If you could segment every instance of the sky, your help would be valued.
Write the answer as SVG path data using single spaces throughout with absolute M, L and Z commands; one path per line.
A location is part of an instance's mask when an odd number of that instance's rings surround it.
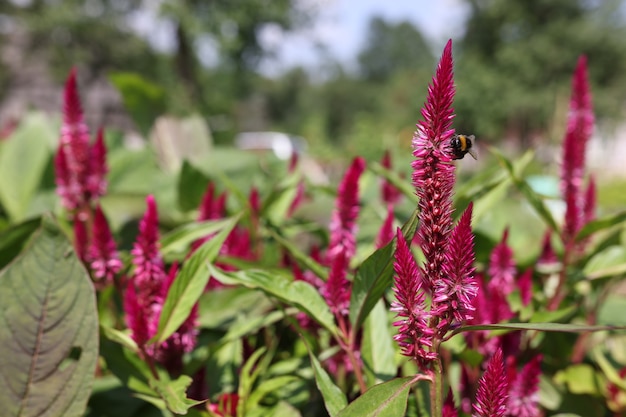
M 294 66 L 302 66 L 312 68 L 321 67 L 326 56 L 336 59 L 348 68 L 354 67 L 356 56 L 366 39 L 368 23 L 371 17 L 377 15 L 391 21 L 399 21 L 407 20 L 416 25 L 433 47 L 433 51 L 436 56 L 447 40 L 461 36 L 469 10 L 464 0 L 299 0 L 305 8 L 311 8 L 314 12 L 315 18 L 311 26 L 298 31 L 286 32 L 275 26 L 268 26 L 261 34 L 261 41 L 264 46 L 276 52 L 276 59 L 266 59 L 261 66 L 261 71 L 267 75 L 277 75 Z M 171 23 L 158 18 L 160 1 L 147 1 L 153 8 L 145 9 L 129 19 L 132 27 L 138 32 L 143 35 L 159 50 L 166 51 L 174 48 L 174 28 Z M 218 61 L 215 48 L 210 39 L 206 39 L 197 45 L 201 62 L 210 67 Z
M 269 74 L 279 73 L 285 69 L 296 65 L 313 66 L 320 63 L 322 56 L 318 45 L 323 45 L 329 54 L 350 67 L 354 62 L 355 57 L 365 41 L 368 23 L 371 17 L 377 15 L 391 21 L 398 21 L 408 20 L 419 28 L 437 52 L 449 38 L 456 38 L 463 34 L 464 23 L 469 11 L 465 1 L 461 0 L 302 0 L 319 11 L 312 27 L 295 33 L 283 33 L 277 28 L 269 28 L 261 35 L 265 44 L 277 50 L 277 59 L 265 62 L 261 70 Z

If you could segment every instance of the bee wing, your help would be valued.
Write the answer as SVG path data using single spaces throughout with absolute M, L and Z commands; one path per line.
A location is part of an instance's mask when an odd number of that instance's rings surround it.
M 478 159 L 478 155 L 475 149 L 474 148 L 470 148 L 466 151 L 476 160 Z

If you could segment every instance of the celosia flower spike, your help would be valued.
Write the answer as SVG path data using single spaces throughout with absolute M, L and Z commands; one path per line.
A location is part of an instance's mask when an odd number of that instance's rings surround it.
M 474 278 L 474 269 L 473 264 L 475 259 L 474 248 L 474 239 L 471 227 L 471 220 L 473 205 L 471 202 L 462 215 L 458 223 L 450 235 L 449 241 L 445 255 L 445 261 L 443 265 L 443 277 L 435 283 L 435 288 L 431 313 L 440 317 L 439 328 L 446 331 L 451 324 L 461 324 L 473 318 L 474 307 L 473 301 L 477 294 L 478 286 Z
M 434 288 L 434 284 L 441 279 L 447 244 L 452 225 L 452 192 L 455 179 L 449 143 L 454 131 L 451 126 L 454 115 L 452 105 L 455 92 L 453 78 L 452 45 L 450 40 L 444 50 L 434 78 L 429 86 L 427 98 L 422 110 L 423 121 L 419 122 L 412 142 L 414 155 L 412 180 L 419 198 L 420 218 L 420 226 L 418 232 L 418 238 L 426 260 L 423 269 L 423 276 L 430 291 Z
M 527 363 L 517 375 L 515 379 L 510 383 L 509 396 L 507 407 L 509 416 L 524 417 L 537 417 L 541 415 L 538 402 L 539 398 L 538 394 L 539 388 L 539 378 L 541 374 L 541 366 L 542 356 L 538 355 Z
M 392 184 L 384 178 L 381 184 L 381 189 L 382 199 L 385 204 L 389 205 L 393 205 L 397 203 L 401 199 L 402 195 L 400 191 Z M 388 170 L 391 170 L 392 168 L 391 156 L 389 150 L 386 150 L 383 156 L 381 161 L 381 165 Z
M 107 183 L 105 178 L 108 171 L 106 160 L 107 149 L 104 140 L 104 130 L 100 128 L 97 134 L 96 139 L 90 149 L 90 163 L 86 186 L 90 194 L 89 198 L 92 199 L 103 195 L 106 193 Z
M 132 258 L 132 262 L 135 267 L 133 278 L 134 283 L 138 289 L 138 295 L 140 298 L 151 294 L 158 294 L 166 276 L 165 273 L 163 260 L 159 251 L 158 213 L 154 196 L 150 195 L 146 199 L 147 207 L 146 211 L 139 225 L 139 234 L 131 252 Z
M 458 411 L 455 406 L 453 394 L 451 389 L 449 389 L 446 399 L 443 405 L 442 413 L 442 417 L 458 417 Z
M 60 144 L 57 152 L 65 155 L 54 159 L 61 165 L 56 167 L 57 182 L 60 186 L 58 192 L 62 200 L 63 205 L 69 210 L 75 210 L 85 204 L 87 194 L 86 181 L 89 173 L 90 157 L 89 136 L 88 129 L 84 121 L 82 108 L 78 94 L 75 69 L 72 70 L 65 84 L 63 122 L 61 128 Z
M 582 227 L 588 223 L 596 218 L 596 214 L 597 196 L 596 186 L 594 176 L 590 176 L 588 184 L 584 194 L 583 207 L 583 220 Z
M 586 146 L 592 134 L 594 122 L 594 117 L 587 71 L 587 62 L 585 56 L 581 56 L 578 61 L 572 81 L 572 90 L 565 138 L 563 144 L 563 160 L 561 170 L 561 189 L 566 205 L 565 220 L 563 230 L 563 239 L 567 242 L 573 239 L 582 226 L 583 216 L 583 207 L 582 185 L 584 170 Z
M 74 246 L 76 254 L 81 261 L 86 263 L 88 261 L 89 247 L 89 238 L 87 228 L 85 222 L 78 218 L 78 216 L 74 216 L 73 226 L 74 236 Z
M 403 355 L 414 358 L 422 367 L 432 360 L 436 359 L 436 353 L 428 351 L 424 348 L 432 346 L 433 330 L 428 327 L 429 314 L 426 310 L 425 303 L 425 295 L 422 285 L 422 279 L 416 262 L 405 240 L 400 228 L 396 231 L 397 243 L 394 266 L 395 278 L 393 289 L 396 298 L 391 305 L 391 311 L 396 312 L 399 320 L 392 324 L 398 328 L 398 334 L 394 336 L 400 347 Z
M 359 212 L 359 190 L 358 185 L 359 179 L 365 168 L 365 160 L 357 156 L 352 162 L 339 185 L 338 192 L 330 224 L 330 242 L 326 256 L 330 271 L 328 279 L 322 293 L 331 309 L 336 314 L 343 314 L 347 312 L 350 296 L 350 282 L 346 279 L 349 263 L 356 250 L 356 236 L 357 226 L 356 222 Z
M 330 261 L 336 256 L 338 252 L 344 252 L 346 258 L 351 259 L 356 250 L 356 222 L 359 212 L 359 189 L 358 187 L 359 179 L 365 168 L 365 160 L 360 157 L 356 157 L 348 169 L 339 185 L 334 210 L 332 214 L 330 225 L 330 240 L 327 256 Z
M 94 278 L 98 281 L 102 281 L 105 283 L 110 283 L 123 266 L 118 254 L 115 243 L 106 218 L 99 204 L 94 212 L 92 237 L 88 257 Z
M 490 280 L 489 283 L 489 288 L 494 288 L 506 295 L 510 294 L 513 290 L 515 286 L 516 265 L 513 256 L 513 251 L 508 245 L 507 241 L 509 232 L 507 227 L 503 233 L 502 240 L 494 248 L 490 256 L 489 269 Z
M 376 247 L 381 248 L 386 245 L 392 240 L 394 236 L 393 229 L 393 222 L 394 218 L 393 205 L 388 204 L 387 209 L 387 215 L 380 229 L 376 239 Z
M 473 406 L 474 410 L 474 417 L 504 417 L 507 411 L 506 405 L 508 394 L 507 396 L 508 383 L 503 360 L 502 351 L 498 349 L 488 363 L 487 369 L 480 380 L 476 398 L 476 402 Z

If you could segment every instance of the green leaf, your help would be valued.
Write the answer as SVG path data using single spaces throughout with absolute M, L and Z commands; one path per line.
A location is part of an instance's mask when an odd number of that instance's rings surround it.
M 174 381 L 169 380 L 165 372 L 161 372 L 159 380 L 153 379 L 151 381 L 151 386 L 155 391 L 163 400 L 168 410 L 176 414 L 185 415 L 190 408 L 195 406 L 204 402 L 186 398 L 186 390 L 192 382 L 192 378 L 186 375 L 182 375 Z
M 0 273 L 0 401 L 3 416 L 83 416 L 91 390 L 98 353 L 98 324 L 94 289 L 87 273 L 73 252 L 72 246 L 49 215 L 45 216 L 40 229 L 33 238 L 32 242 L 20 256 Z
M 574 364 L 561 371 L 557 372 L 554 378 L 556 382 L 567 384 L 569 392 L 576 394 L 583 394 L 600 395 L 605 386 L 599 377 L 599 376 L 591 365 L 587 364 Z
M 2 268 L 8 264 L 11 260 L 15 258 L 22 249 L 28 239 L 36 229 L 41 225 L 41 218 L 35 218 L 9 227 L 0 232 L 0 268 Z
M 28 214 L 28 209 L 35 194 L 41 182 L 47 164 L 51 156 L 50 144 L 54 142 L 57 132 L 51 128 L 50 124 L 42 114 L 32 113 L 25 116 L 19 126 L 9 140 L 3 142 L 0 147 L 0 202 L 13 222 L 23 220 Z
M 334 334 L 338 332 L 334 321 L 334 317 L 325 301 L 314 287 L 308 283 L 303 281 L 293 281 L 284 273 L 278 271 L 258 270 L 251 270 L 231 272 L 225 272 L 213 266 L 209 267 L 211 275 L 220 281 L 225 284 L 238 284 L 250 288 L 259 289 L 268 294 L 275 297 L 284 302 L 295 307 L 304 312 Z
M 270 235 L 283 247 L 301 264 L 307 269 L 313 272 L 317 276 L 325 280 L 328 274 L 326 268 L 321 265 L 316 261 L 301 251 L 293 244 L 282 236 L 273 227 L 267 229 Z
M 203 194 L 205 193 L 210 180 L 205 174 L 186 160 L 184 160 L 182 165 L 177 184 L 178 206 L 184 212 L 197 209 L 201 203 Z
M 524 179 L 519 177 L 512 163 L 501 153 L 496 148 L 490 147 L 490 151 L 494 154 L 507 171 L 511 179 L 518 189 L 524 196 L 537 213 L 552 230 L 558 231 L 559 228 L 551 213 L 544 203 L 543 199 L 536 193 Z
M 455 330 L 452 334 L 455 334 L 466 331 L 487 330 L 533 330 L 549 332 L 566 332 L 571 333 L 592 332 L 608 330 L 626 330 L 626 326 L 605 326 L 583 325 L 572 324 L 550 323 L 507 323 L 503 324 L 491 324 L 464 326 Z
M 361 349 L 365 370 L 368 377 L 368 386 L 372 386 L 378 383 L 389 380 L 396 376 L 397 370 L 395 362 L 395 353 L 392 336 L 390 332 L 390 326 L 388 320 L 388 311 L 383 300 L 379 300 L 365 322 Z
M 157 397 L 157 393 L 150 387 L 149 380 L 153 377 L 147 364 L 139 358 L 138 354 L 125 347 L 117 341 L 115 336 L 113 339 L 108 339 L 109 332 L 101 331 L 101 355 L 105 360 L 107 369 L 111 371 L 125 386 L 137 393 L 143 394 L 147 397 Z M 166 406 L 163 404 L 157 406 L 163 408 Z
M 220 232 L 197 249 L 189 259 L 185 261 L 182 269 L 175 279 L 167 294 L 159 320 L 158 332 L 151 340 L 162 343 L 179 328 L 189 315 L 193 307 L 204 291 L 210 277 L 208 265 L 216 259 L 224 242 L 238 221 L 238 215 L 227 221 Z
M 265 217 L 275 226 L 280 226 L 288 217 L 287 215 L 292 203 L 297 195 L 297 187 L 302 179 L 301 174 L 292 173 L 279 183 L 276 187 L 265 200 L 261 212 L 261 216 Z
M 576 241 L 580 241 L 599 231 L 610 228 L 614 226 L 618 225 L 626 221 L 626 211 L 623 211 L 604 218 L 594 220 L 586 224 L 579 232 L 576 237 Z
M 160 241 L 161 245 L 161 253 L 165 255 L 181 252 L 187 252 L 192 242 L 218 232 L 230 226 L 234 218 L 226 218 L 228 219 L 188 223 L 171 231 L 163 236 Z
M 340 411 L 346 407 L 347 403 L 346 397 L 329 376 L 311 350 L 309 344 L 305 342 L 305 344 L 308 350 L 312 368 L 314 372 L 315 382 L 321 394 L 330 417 L 334 417 L 338 415 Z
M 119 344 L 125 347 L 135 353 L 140 352 L 136 343 L 127 332 L 123 332 L 121 331 L 101 324 L 100 329 L 104 337 L 111 341 Z
M 336 417 L 372 417 L 376 416 L 383 417 L 392 417 L 403 416 L 406 410 L 409 392 L 414 381 L 414 377 L 407 377 L 394 379 L 385 383 L 377 385 L 371 388 L 340 412 Z
M 610 246 L 592 257 L 586 264 L 583 269 L 583 272 L 588 279 L 595 279 L 623 274 L 626 270 L 626 249 L 622 246 Z
M 263 398 L 267 395 L 282 388 L 283 387 L 299 379 L 298 377 L 286 375 L 287 376 L 280 376 L 266 380 L 260 383 L 249 396 L 246 405 L 247 410 L 251 411 L 255 409 Z
M 358 269 L 355 277 L 353 283 L 350 305 L 350 321 L 353 327 L 353 331 L 357 331 L 369 313 L 388 288 L 391 286 L 393 279 L 393 253 L 395 240 L 376 251 L 362 263 Z M 418 223 L 418 213 L 416 209 L 412 216 L 402 228 L 403 235 L 408 239 L 412 238 Z

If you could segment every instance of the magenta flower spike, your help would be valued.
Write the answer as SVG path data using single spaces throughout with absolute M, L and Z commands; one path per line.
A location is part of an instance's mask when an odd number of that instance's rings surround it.
M 584 194 L 583 207 L 583 220 L 582 227 L 588 223 L 596 218 L 597 193 L 596 188 L 595 180 L 594 176 L 590 176 L 588 184 Z
M 387 180 L 383 179 L 381 186 L 381 193 L 383 202 L 388 205 L 393 205 L 399 202 L 402 196 L 401 192 L 393 185 Z M 392 170 L 392 165 L 391 156 L 389 150 L 386 150 L 383 156 L 381 161 L 381 165 L 388 170 Z
M 533 294 L 532 290 L 533 276 L 533 268 L 529 268 L 518 278 L 518 286 L 520 293 L 520 297 L 523 305 L 526 306 L 531 302 Z
M 541 355 L 537 355 L 531 361 L 527 363 L 517 375 L 514 380 L 510 382 L 509 395 L 507 406 L 509 416 L 524 417 L 539 417 L 541 414 L 538 403 L 539 379 L 541 372 L 541 363 L 542 359 Z
M 443 405 L 442 416 L 443 417 L 458 417 L 458 411 L 455 406 L 453 394 L 451 389 L 449 389 L 446 399 Z
M 394 265 L 395 281 L 393 288 L 395 299 L 391 305 L 391 311 L 396 312 L 399 319 L 392 324 L 398 328 L 398 334 L 394 336 L 400 347 L 403 355 L 413 358 L 423 367 L 429 362 L 437 358 L 437 354 L 426 349 L 432 346 L 434 331 L 427 325 L 431 314 L 426 310 L 425 301 L 425 293 L 422 287 L 422 279 L 420 271 L 399 227 L 396 232 L 397 242 Z
M 474 239 L 471 228 L 471 218 L 474 204 L 470 203 L 450 235 L 443 266 L 443 276 L 435 284 L 435 289 L 433 297 L 433 308 L 430 314 L 436 314 L 440 319 L 438 326 L 445 333 L 451 324 L 458 325 L 472 319 L 475 309 L 473 301 L 478 291 L 478 286 L 474 278 Z
M 137 294 L 139 298 L 151 298 L 159 294 L 163 283 L 166 279 L 166 275 L 163 260 L 159 251 L 158 213 L 154 196 L 150 195 L 146 198 L 147 207 L 146 211 L 139 225 L 139 233 L 131 251 L 132 258 L 132 262 L 135 267 L 131 283 L 135 285 L 137 289 Z
M 412 181 L 419 199 L 420 217 L 420 226 L 418 230 L 418 240 L 426 259 L 422 275 L 428 290 L 432 291 L 436 284 L 442 277 L 448 238 L 452 228 L 452 193 L 455 180 L 450 147 L 449 143 L 454 133 L 452 122 L 454 116 L 452 105 L 455 92 L 453 76 L 452 44 L 449 40 L 445 47 L 434 77 L 429 86 L 427 98 L 421 112 L 424 120 L 419 122 L 412 141 L 414 155 Z
M 508 411 L 506 406 L 508 397 L 507 391 L 508 389 L 508 383 L 507 376 L 504 365 L 502 352 L 499 348 L 491 358 L 488 364 L 487 369 L 480 380 L 475 403 L 473 406 L 474 410 L 473 417 L 504 417 Z
M 582 226 L 583 220 L 583 204 L 582 185 L 584 173 L 586 146 L 593 132 L 594 118 L 587 69 L 587 61 L 585 56 L 581 56 L 578 61 L 572 81 L 572 90 L 565 138 L 563 144 L 563 160 L 561 168 L 561 189 L 566 205 L 565 219 L 562 236 L 565 242 L 571 242 Z
M 507 227 L 503 233 L 501 242 L 496 245 L 493 250 L 490 257 L 489 270 L 490 280 L 488 286 L 495 289 L 505 295 L 510 294 L 515 287 L 516 266 L 513 256 L 513 252 L 507 243 L 509 231 Z
M 357 226 L 356 222 L 359 212 L 359 189 L 358 185 L 359 179 L 365 168 L 365 162 L 364 158 L 356 157 L 348 169 L 339 185 L 334 210 L 332 214 L 330 225 L 330 241 L 327 256 L 330 262 L 340 252 L 344 253 L 346 259 L 351 259 L 355 252 L 356 248 L 356 236 Z
M 87 262 L 88 258 L 89 250 L 89 237 L 87 227 L 84 221 L 80 220 L 76 215 L 73 222 L 74 240 L 74 246 L 76 254 L 82 262 Z
M 225 214 L 226 194 L 225 192 L 216 197 L 215 194 L 215 185 L 211 181 L 207 186 L 207 188 L 202 198 L 199 210 L 198 221 L 213 220 L 223 218 Z
M 94 212 L 92 237 L 89 249 L 88 257 L 95 280 L 106 284 L 111 282 L 116 274 L 121 270 L 123 266 L 116 248 L 116 245 L 111 232 L 106 218 L 99 205 L 97 205 Z
M 393 205 L 388 204 L 387 209 L 387 215 L 381 227 L 377 236 L 376 243 L 376 248 L 381 248 L 386 245 L 392 240 L 394 236 L 393 229 L 393 222 L 394 218 Z
M 57 192 L 61 198 L 63 206 L 70 210 L 75 210 L 83 207 L 85 203 L 89 201 L 90 193 L 87 187 L 87 179 L 89 175 L 90 163 L 90 156 L 89 133 L 83 117 L 83 113 L 77 87 L 76 76 L 76 70 L 72 69 L 66 82 L 64 94 L 63 122 L 61 128 L 60 144 L 55 159 L 55 168 L 57 188 Z
M 358 185 L 359 179 L 365 168 L 365 160 L 357 156 L 348 169 L 338 187 L 338 193 L 330 224 L 330 241 L 328 250 L 326 254 L 326 261 L 330 268 L 329 276 L 322 292 L 333 313 L 341 315 L 347 314 L 351 292 L 350 283 L 346 278 L 350 261 L 356 252 L 356 236 L 357 226 L 356 222 L 359 212 L 359 190 Z
M 552 246 L 551 239 L 552 232 L 549 230 L 545 232 L 542 243 L 542 248 L 537 263 L 539 265 L 549 265 L 554 264 L 558 262 L 558 258 Z
M 98 197 L 104 195 L 106 192 L 107 186 L 106 175 L 108 172 L 108 168 L 106 158 L 107 149 L 104 140 L 104 131 L 101 127 L 98 131 L 95 142 L 91 145 L 90 152 L 90 167 L 87 179 L 86 187 L 91 197 Z

